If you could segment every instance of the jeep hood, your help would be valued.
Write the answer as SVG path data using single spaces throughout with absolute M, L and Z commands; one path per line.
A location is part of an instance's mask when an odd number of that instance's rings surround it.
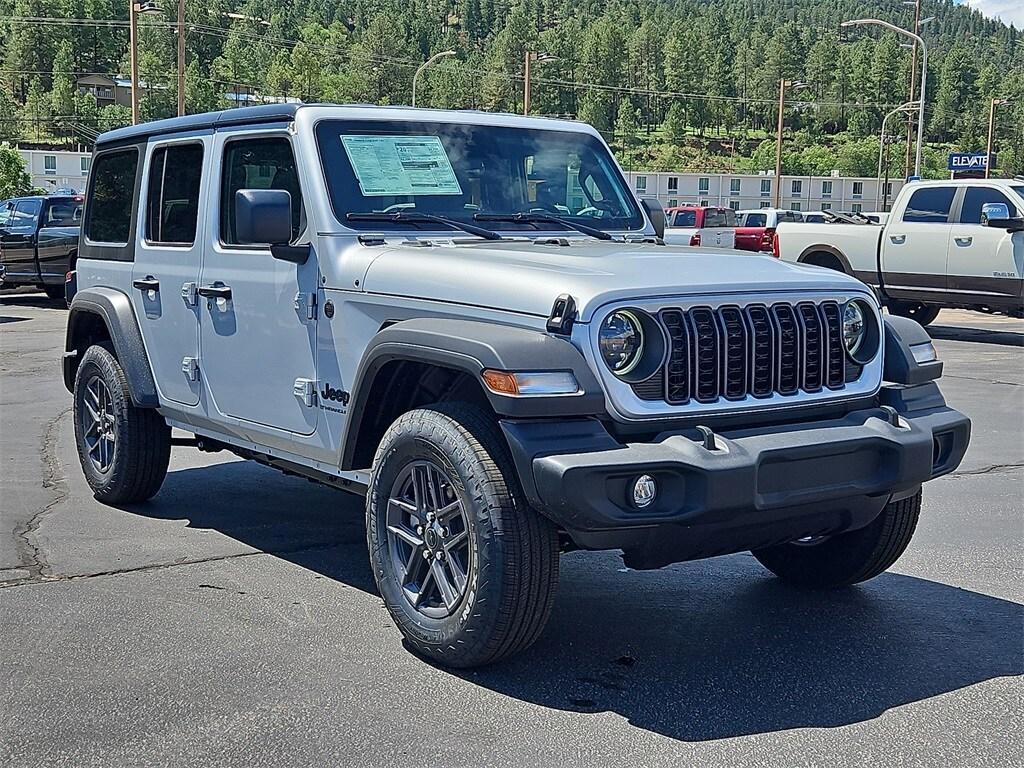
M 516 241 L 421 245 L 385 245 L 371 262 L 363 279 L 363 290 L 373 293 L 396 295 L 498 309 L 547 317 L 557 296 L 568 293 L 576 300 L 580 321 L 589 322 L 595 310 L 606 303 L 666 296 L 690 296 L 703 294 L 788 292 L 835 290 L 865 292 L 861 282 L 835 271 L 783 262 L 769 256 L 731 250 L 665 246 L 640 243 L 615 243 L 576 238 L 549 242 Z

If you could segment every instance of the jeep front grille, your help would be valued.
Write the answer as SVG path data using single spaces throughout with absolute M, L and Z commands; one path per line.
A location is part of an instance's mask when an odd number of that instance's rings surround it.
M 713 307 L 663 308 L 656 315 L 665 329 L 669 347 L 664 365 L 650 379 L 632 386 L 635 395 L 644 400 L 663 400 L 673 406 L 693 401 L 703 404 L 794 394 L 842 390 L 846 383 L 846 358 L 841 333 L 841 310 L 837 301 L 817 302 L 734 305 Z

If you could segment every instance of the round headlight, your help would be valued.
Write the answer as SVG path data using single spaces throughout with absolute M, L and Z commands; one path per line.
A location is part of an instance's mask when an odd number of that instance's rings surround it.
M 844 343 L 847 353 L 853 357 L 862 344 L 866 334 L 865 313 L 858 301 L 851 301 L 843 307 L 842 330 Z
M 601 354 L 609 368 L 617 375 L 625 375 L 634 369 L 642 357 L 644 342 L 643 329 L 640 320 L 631 311 L 622 310 L 611 313 L 604 321 L 599 332 L 599 346 Z

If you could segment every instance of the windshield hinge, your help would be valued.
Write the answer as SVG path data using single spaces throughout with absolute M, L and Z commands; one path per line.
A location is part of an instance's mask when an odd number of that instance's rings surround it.
M 550 333 L 568 336 L 571 332 L 576 313 L 576 302 L 569 294 L 562 294 L 557 297 L 547 320 L 546 330 Z

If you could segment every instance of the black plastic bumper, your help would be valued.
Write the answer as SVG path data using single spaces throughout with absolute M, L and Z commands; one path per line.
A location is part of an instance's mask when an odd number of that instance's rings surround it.
M 970 434 L 970 419 L 945 405 L 934 383 L 911 388 L 884 390 L 878 405 L 832 420 L 716 433 L 712 450 L 696 432 L 663 435 L 653 442 L 619 444 L 596 419 L 567 422 L 502 422 L 527 496 L 538 509 L 565 528 L 578 545 L 587 548 L 623 548 L 637 567 L 655 567 L 671 562 L 760 547 L 808 536 L 854 529 L 870 523 L 890 499 L 913 494 L 923 482 L 956 469 L 966 451 Z M 632 502 L 632 481 L 645 473 L 657 480 L 658 494 L 649 506 L 640 510 Z

